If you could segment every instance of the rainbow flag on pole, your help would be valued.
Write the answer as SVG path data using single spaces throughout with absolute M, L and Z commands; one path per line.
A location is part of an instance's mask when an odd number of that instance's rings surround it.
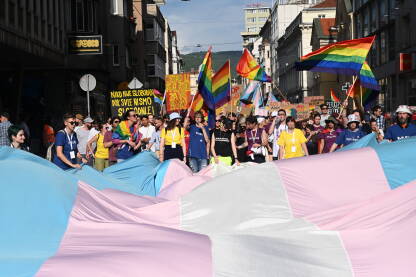
M 243 77 L 251 80 L 255 80 L 263 82 L 271 82 L 271 78 L 266 73 L 264 69 L 259 65 L 258 64 L 254 57 L 251 55 L 247 49 L 244 49 L 243 55 L 240 59 L 239 63 L 237 65 L 236 70 L 239 75 Z
M 362 86 L 362 83 L 358 78 L 354 83 L 350 89 L 350 96 L 355 99 L 356 103 L 360 104 L 361 102 L 361 92 L 362 94 L 362 105 L 364 110 L 370 110 L 374 103 L 376 102 L 380 92 L 377 90 L 370 89 Z
M 361 86 L 362 86 L 369 89 L 376 90 L 380 90 L 380 87 L 370 67 L 366 61 L 365 61 L 360 71 L 360 76 Z
M 212 89 L 214 97 L 215 107 L 218 108 L 222 106 L 226 103 L 230 101 L 231 89 L 231 82 L 230 65 L 230 61 L 228 60 L 214 76 L 212 80 Z
M 375 39 L 375 36 L 334 43 L 321 48 L 302 57 L 301 56 L 301 61 L 296 63 L 296 70 L 305 70 L 319 72 L 324 72 L 337 74 L 354 75 L 359 75 L 365 61 L 368 53 Z
M 209 128 L 215 128 L 215 103 L 214 96 L 212 93 L 212 57 L 211 46 L 205 56 L 203 62 L 200 67 L 200 70 L 198 78 L 198 91 L 201 95 L 204 101 L 205 106 L 208 108 L 208 124 Z
M 336 95 L 335 91 L 331 88 L 330 91 L 331 101 L 336 102 L 340 102 L 340 100 Z
M 154 102 L 159 104 L 161 105 L 163 104 L 164 96 L 157 90 L 155 89 L 153 90 L 154 94 Z

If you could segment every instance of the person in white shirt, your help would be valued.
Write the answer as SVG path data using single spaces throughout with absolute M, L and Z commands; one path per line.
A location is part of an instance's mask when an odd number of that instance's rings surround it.
M 326 126 L 326 122 L 325 121 L 330 117 L 328 105 L 326 104 L 322 104 L 321 106 L 320 104 L 321 114 L 320 124 L 323 128 L 324 127 Z
M 272 113 L 273 121 L 268 131 L 269 136 L 273 136 L 273 159 L 276 160 L 278 159 L 279 150 L 279 146 L 277 143 L 281 133 L 288 130 L 288 128 L 286 124 L 286 112 L 284 109 L 280 109 L 277 113 L 276 117 L 276 113 Z
M 143 115 L 141 122 L 142 126 L 139 129 L 139 131 L 142 135 L 142 140 L 141 138 L 142 145 L 142 149 L 145 150 L 150 150 L 150 146 L 151 146 L 149 143 L 151 139 L 153 134 L 156 130 L 154 126 L 150 124 L 149 119 L 147 115 L 145 115 L 144 117 Z

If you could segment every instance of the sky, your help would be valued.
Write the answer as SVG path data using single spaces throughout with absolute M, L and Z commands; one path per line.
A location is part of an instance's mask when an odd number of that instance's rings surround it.
M 201 51 L 206 51 L 211 44 L 214 52 L 233 50 L 241 50 L 242 46 L 242 39 L 239 33 L 244 30 L 244 18 L 243 9 L 245 5 L 260 2 L 265 4 L 271 6 L 271 0 L 260 1 L 254 0 L 191 0 L 187 1 L 175 0 L 166 0 L 166 5 L 162 6 L 161 10 L 163 14 L 168 21 L 171 29 L 177 31 L 179 49 L 181 53 L 187 53 Z M 202 47 L 195 47 L 198 43 Z

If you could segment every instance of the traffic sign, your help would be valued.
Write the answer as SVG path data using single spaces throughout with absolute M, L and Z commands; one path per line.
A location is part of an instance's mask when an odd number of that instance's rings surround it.
M 87 107 L 88 115 L 90 118 L 90 94 L 89 96 L 90 91 L 95 89 L 96 85 L 96 81 L 95 77 L 91 74 L 86 74 L 82 76 L 79 82 L 81 89 L 87 92 Z
M 143 85 L 135 76 L 130 83 L 128 85 L 129 88 L 132 89 L 139 89 L 143 87 Z
M 79 82 L 81 89 L 87 92 L 90 91 L 94 90 L 96 86 L 96 81 L 95 77 L 91 74 L 86 74 L 82 76 Z

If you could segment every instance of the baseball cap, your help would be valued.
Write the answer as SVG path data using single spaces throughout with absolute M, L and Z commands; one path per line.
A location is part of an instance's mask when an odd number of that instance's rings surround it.
M 95 121 L 90 117 L 86 117 L 84 121 L 84 123 L 91 123 Z

